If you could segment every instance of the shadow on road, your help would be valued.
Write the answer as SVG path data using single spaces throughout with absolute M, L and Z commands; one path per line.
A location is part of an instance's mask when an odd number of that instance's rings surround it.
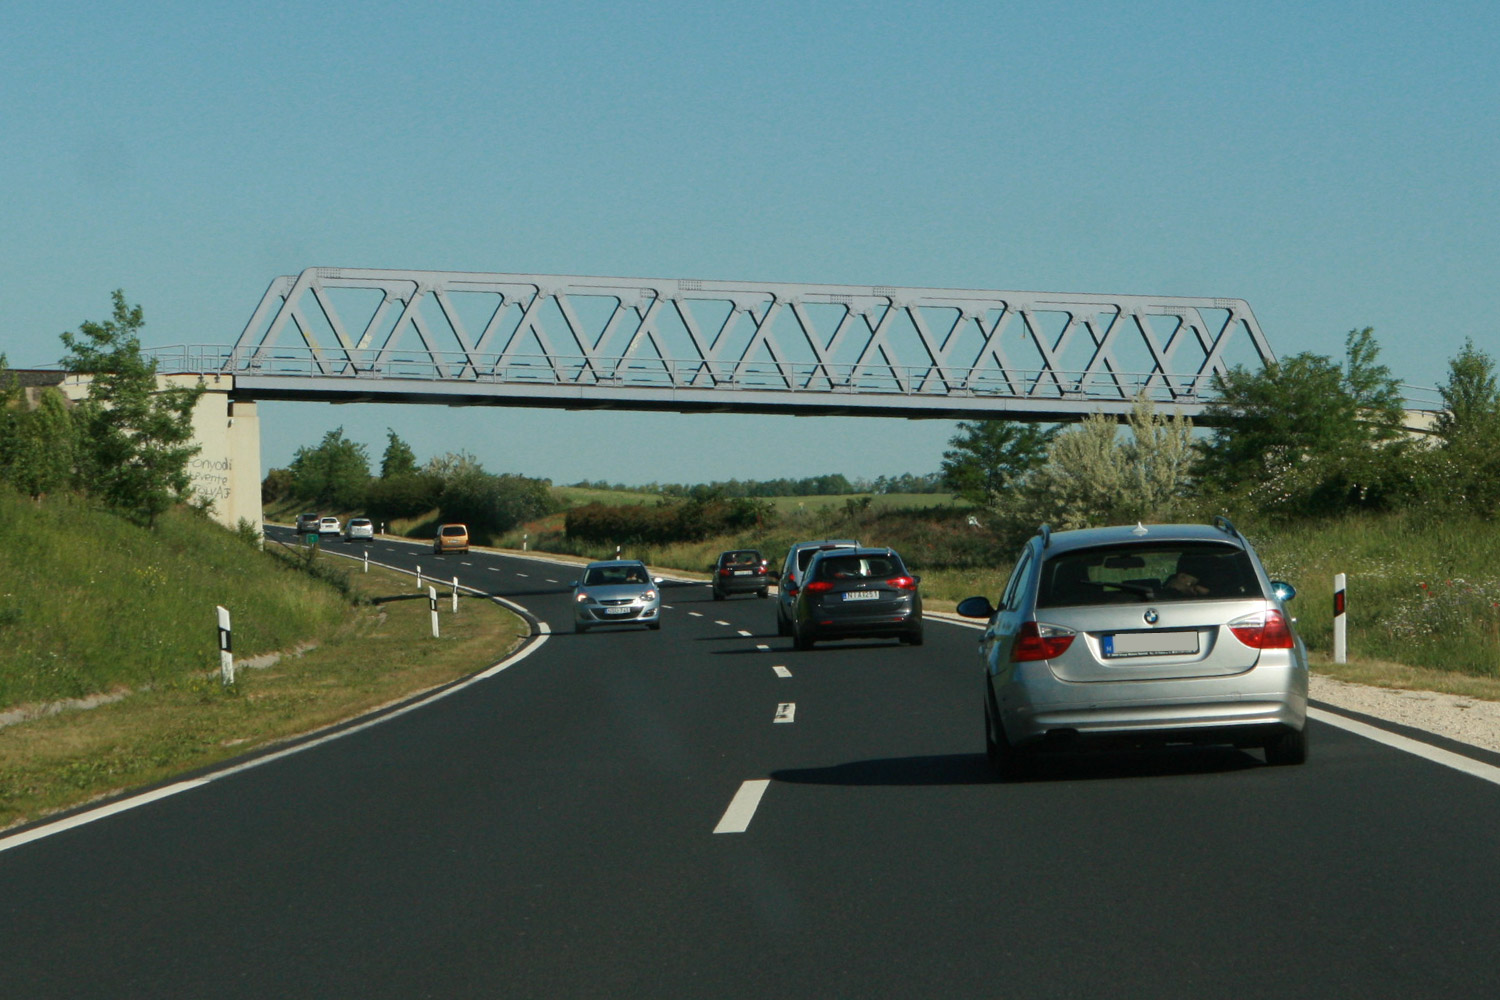
M 1116 752 L 1056 752 L 1039 755 L 1033 763 L 1027 782 L 1048 782 L 1214 774 L 1266 767 L 1261 760 L 1249 752 L 1229 747 L 1170 747 Z M 771 773 L 773 780 L 790 783 L 859 786 L 910 786 L 989 784 L 998 782 L 983 753 L 872 759 L 822 767 L 779 770 Z

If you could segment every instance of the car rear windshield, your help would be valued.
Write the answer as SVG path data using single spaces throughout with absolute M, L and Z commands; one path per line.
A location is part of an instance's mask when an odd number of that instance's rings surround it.
M 835 581 L 849 579 L 885 579 L 906 574 L 899 558 L 885 555 L 826 556 L 817 563 L 815 569 L 815 580 Z
M 441 528 L 441 533 L 446 536 L 457 536 L 466 535 L 466 528 L 461 525 L 448 525 Z
M 725 553 L 721 558 L 722 565 L 738 565 L 759 563 L 761 559 L 760 552 L 753 550 L 746 550 Z
M 1248 553 L 1236 547 L 1201 543 L 1152 543 L 1071 551 L 1057 555 L 1043 563 L 1036 606 L 1040 608 L 1078 605 L 1193 600 L 1224 600 L 1260 596 L 1260 587 Z

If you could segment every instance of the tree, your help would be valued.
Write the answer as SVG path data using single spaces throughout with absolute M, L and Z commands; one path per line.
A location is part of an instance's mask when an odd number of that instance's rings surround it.
M 0 472 L 21 492 L 38 501 L 47 494 L 67 488 L 73 478 L 77 436 L 72 415 L 62 394 L 56 388 L 47 388 L 42 392 L 35 408 L 27 408 L 24 402 L 11 416 L 9 434 L 0 435 Z
M 66 371 L 92 375 L 87 398 L 74 410 L 79 433 L 78 478 L 83 489 L 131 518 L 152 527 L 161 513 L 187 497 L 191 483 L 186 464 L 199 449 L 191 443 L 193 432 L 191 417 L 204 386 L 158 388 L 155 361 L 141 354 L 139 336 L 144 320 L 140 305 L 128 306 L 122 289 L 113 293 L 112 318 L 101 323 L 84 321 L 76 335 L 65 331 L 60 338 L 69 352 L 61 361 Z
M 1192 422 L 1181 415 L 1160 416 L 1149 399 L 1137 397 L 1126 425 L 1129 432 L 1122 442 L 1116 422 L 1096 414 L 1055 436 L 1044 462 L 1002 494 L 993 508 L 1014 526 L 1033 528 L 1040 523 L 1066 529 L 1141 521 L 1164 522 L 1177 520 L 1184 514 L 1191 483 L 1189 470 L 1192 459 Z
M 1448 381 L 1439 388 L 1445 409 L 1437 418 L 1435 429 L 1446 447 L 1479 454 L 1491 454 L 1500 449 L 1500 390 L 1497 386 L 1494 361 L 1487 355 L 1475 349 L 1471 340 L 1466 340 L 1464 347 L 1456 357 L 1450 360 Z
M 363 506 L 366 490 L 370 479 L 368 455 L 365 446 L 346 438 L 341 426 L 327 433 L 316 448 L 303 447 L 298 449 L 289 468 L 294 482 L 294 493 L 305 500 L 351 511 Z
M 1217 425 L 1208 441 L 1202 442 L 1196 472 L 1208 488 L 1230 498 L 1239 497 L 1272 514 L 1293 515 L 1334 512 L 1355 507 L 1380 507 L 1390 502 L 1407 448 L 1401 436 L 1402 409 L 1399 388 L 1386 367 L 1375 362 L 1378 352 L 1371 328 L 1350 331 L 1346 339 L 1346 369 L 1327 357 L 1306 351 L 1272 363 L 1253 373 L 1238 365 L 1214 380 L 1220 397 L 1207 407 L 1202 422 Z
M 388 427 L 388 443 L 382 459 L 380 476 L 383 480 L 417 475 L 418 468 L 414 452 L 392 429 Z
M 1057 433 L 1057 428 L 1043 428 L 1038 425 L 997 419 L 957 423 L 959 433 L 950 440 L 951 450 L 944 451 L 941 472 L 944 484 L 955 494 L 977 504 L 989 504 L 1008 487 L 1022 479 L 1046 458 L 1047 447 Z

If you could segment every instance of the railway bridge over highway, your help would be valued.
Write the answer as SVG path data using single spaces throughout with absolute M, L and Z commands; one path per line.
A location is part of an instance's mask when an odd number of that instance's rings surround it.
M 1160 407 L 1199 419 L 1213 396 L 1213 376 L 1237 364 L 1261 368 L 1276 356 L 1243 299 L 490 273 L 311 268 L 274 279 L 233 345 L 195 345 L 153 350 L 165 379 L 204 379 L 210 391 L 199 419 L 202 471 L 224 521 L 259 520 L 259 400 L 402 403 L 962 419 L 1074 420 L 1095 412 L 1122 418 L 1142 394 Z

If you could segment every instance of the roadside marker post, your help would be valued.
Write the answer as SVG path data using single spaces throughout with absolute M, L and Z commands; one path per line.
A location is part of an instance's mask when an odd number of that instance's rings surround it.
M 364 573 L 368 574 L 369 562 L 369 552 L 367 547 L 364 551 L 363 555 Z
M 1347 647 L 1346 624 L 1346 574 L 1340 573 L 1334 576 L 1333 658 L 1335 663 L 1342 664 L 1346 662 Z
M 428 586 L 429 596 L 431 627 L 432 638 L 436 639 L 440 637 L 439 628 L 439 620 L 437 606 L 437 593 L 434 586 Z
M 458 580 L 456 576 L 452 578 L 452 589 L 451 593 L 452 603 L 452 613 L 456 614 L 458 610 L 459 593 L 458 592 Z
M 416 589 L 420 592 L 423 585 L 423 579 L 421 567 L 418 563 L 416 567 Z
M 232 637 L 230 612 L 222 606 L 216 606 L 222 682 L 226 685 L 234 684 L 235 673 L 232 649 Z
M 523 531 L 523 552 L 528 550 L 529 538 L 529 533 Z

